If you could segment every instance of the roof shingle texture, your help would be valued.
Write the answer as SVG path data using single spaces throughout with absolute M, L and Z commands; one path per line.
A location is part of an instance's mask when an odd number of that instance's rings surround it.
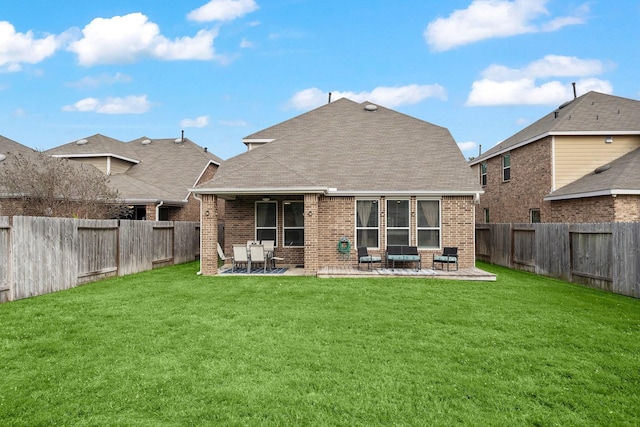
M 151 139 L 144 137 L 139 138 L 130 142 L 124 142 L 98 134 L 87 138 L 87 143 L 79 145 L 75 142 L 70 143 L 48 150 L 47 153 L 53 155 L 78 155 L 107 154 L 139 161 L 123 174 L 111 174 L 109 186 L 118 189 L 120 196 L 126 200 L 161 200 L 177 202 L 184 201 L 188 194 L 188 189 L 192 188 L 209 162 L 222 163 L 220 158 L 200 147 L 187 139 L 179 143 L 174 139 Z M 149 144 L 142 144 L 143 140 L 150 140 Z
M 411 191 L 417 194 L 432 192 L 475 192 L 482 191 L 448 129 L 378 106 L 375 111 L 366 111 L 367 102 L 360 104 L 343 98 L 282 123 L 253 134 L 244 139 L 274 139 L 268 143 L 225 161 L 211 181 L 199 186 L 199 190 L 234 189 L 265 191 L 275 188 L 335 188 L 341 192 L 375 192 L 386 193 Z

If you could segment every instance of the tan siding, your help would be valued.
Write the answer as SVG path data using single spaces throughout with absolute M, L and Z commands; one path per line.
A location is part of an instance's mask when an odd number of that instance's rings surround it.
M 609 144 L 605 143 L 605 136 L 556 136 L 554 153 L 555 159 L 555 186 L 556 190 L 570 183 L 591 172 L 598 167 L 616 159 L 640 146 L 640 136 L 633 136 L 613 135 L 613 142 Z
M 125 173 L 132 165 L 133 167 L 133 163 L 120 159 L 111 157 L 111 174 L 116 174 Z
M 107 173 L 107 157 L 77 157 L 71 159 L 71 160 L 80 162 L 86 164 L 92 165 L 98 169 L 105 174 Z

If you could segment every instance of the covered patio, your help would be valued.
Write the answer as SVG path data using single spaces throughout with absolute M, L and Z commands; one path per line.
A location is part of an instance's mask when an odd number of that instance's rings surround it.
M 496 275 L 482 270 L 476 267 L 468 267 L 450 271 L 437 269 L 423 268 L 419 270 L 412 268 L 374 268 L 370 269 L 364 268 L 359 269 L 350 265 L 342 266 L 324 266 L 319 268 L 316 276 L 320 278 L 354 278 L 377 277 L 408 277 L 424 279 L 442 279 L 476 281 L 496 281 Z M 221 268 L 222 273 L 226 276 L 230 275 L 239 276 L 269 276 L 273 275 L 294 276 L 302 276 L 307 275 L 301 265 L 287 264 L 281 264 L 276 271 L 264 273 L 260 272 L 251 273 L 247 273 L 246 270 L 241 271 L 231 272 L 231 266 L 226 266 Z

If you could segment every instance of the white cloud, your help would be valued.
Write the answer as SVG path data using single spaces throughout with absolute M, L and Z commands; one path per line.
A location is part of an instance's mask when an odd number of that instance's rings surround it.
M 213 42 L 217 34 L 217 30 L 206 31 L 201 29 L 194 37 L 183 37 L 172 41 L 161 35 L 158 25 L 149 21 L 147 17 L 139 12 L 123 16 L 116 16 L 108 19 L 102 18 L 96 18 L 83 28 L 81 39 L 70 43 L 68 49 L 78 55 L 78 60 L 81 65 L 91 66 L 97 64 L 126 63 L 134 62 L 143 57 L 150 57 L 162 60 L 208 60 L 214 58 Z
M 209 124 L 209 120 L 208 116 L 200 116 L 195 119 L 185 119 L 180 122 L 180 126 L 186 128 L 203 128 L 208 126 Z
M 242 48 L 252 48 L 254 47 L 254 43 L 244 38 L 241 39 L 240 46 Z
M 474 82 L 466 104 L 470 106 L 523 105 L 551 105 L 563 102 L 573 97 L 573 88 L 569 82 L 554 80 L 538 82 L 542 79 L 549 79 L 561 77 L 581 77 L 576 82 L 576 90 L 580 95 L 592 90 L 604 93 L 612 93 L 613 89 L 610 82 L 592 77 L 604 72 L 606 68 L 602 62 L 597 60 L 555 55 L 548 55 L 543 58 L 533 62 L 519 69 L 511 68 L 501 65 L 491 65 L 482 72 L 483 79 Z
M 140 96 L 128 96 L 124 98 L 116 97 L 112 97 L 101 100 L 94 98 L 85 98 L 71 105 L 64 106 L 62 111 L 95 112 L 105 114 L 141 114 L 147 112 L 151 105 L 145 94 Z
M 500 65 L 492 65 L 485 69 L 482 74 L 486 79 L 498 81 L 502 81 L 515 80 L 523 78 L 540 78 L 570 76 L 580 77 L 600 74 L 605 71 L 605 66 L 601 61 L 592 59 L 580 59 L 576 57 L 553 55 L 547 55 L 543 59 L 535 61 L 520 69 L 515 69 Z
M 400 87 L 379 87 L 369 92 L 346 92 L 334 91 L 331 95 L 331 100 L 336 100 L 342 98 L 347 98 L 357 102 L 370 101 L 389 108 L 394 108 L 403 105 L 416 104 L 428 98 L 438 98 L 443 100 L 447 99 L 446 91 L 443 87 L 437 84 L 433 85 L 418 85 L 414 84 Z M 298 92 L 290 99 L 288 104 L 292 107 L 296 109 L 304 110 L 317 107 L 328 101 L 328 92 L 324 92 L 317 88 L 309 88 Z
M 475 149 L 478 147 L 477 143 L 472 141 L 468 141 L 466 142 L 461 142 L 457 144 L 461 151 L 467 151 Z
M 424 38 L 433 51 L 444 51 L 482 40 L 494 38 L 501 38 L 528 33 L 556 31 L 564 26 L 584 23 L 589 10 L 586 4 L 576 9 L 573 16 L 555 18 L 548 21 L 537 24 L 536 19 L 550 15 L 545 6 L 548 0 L 474 0 L 467 9 L 456 10 L 446 18 L 439 18 L 429 23 L 424 32 Z
M 211 0 L 206 4 L 190 12 L 187 16 L 188 20 L 199 22 L 224 21 L 234 20 L 254 11 L 260 8 L 259 7 L 254 0 Z
M 111 85 L 117 83 L 128 83 L 132 81 L 131 77 L 127 75 L 118 72 L 112 75 L 110 74 L 103 74 L 96 76 L 89 77 L 85 77 L 76 81 L 67 83 L 67 86 L 79 88 L 96 88 L 105 85 Z
M 467 106 L 527 105 L 553 105 L 562 103 L 573 98 L 573 89 L 570 84 L 558 81 L 552 81 L 536 85 L 535 79 L 525 79 L 506 81 L 495 81 L 484 79 L 473 83 L 471 92 L 466 103 Z M 576 84 L 577 94 L 583 94 L 589 91 L 596 91 L 609 94 L 614 91 L 610 82 L 594 78 L 578 80 Z
M 48 35 L 43 38 L 37 39 L 31 31 L 24 33 L 17 33 L 13 25 L 6 21 L 0 21 L 0 67 L 5 67 L 7 71 L 13 72 L 20 71 L 22 63 L 36 64 L 53 55 L 60 46 L 64 38 L 53 35 Z

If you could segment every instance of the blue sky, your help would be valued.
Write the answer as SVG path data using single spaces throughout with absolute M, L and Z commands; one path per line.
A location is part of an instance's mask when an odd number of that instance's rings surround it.
M 152 138 L 178 138 L 183 129 L 187 137 L 225 160 L 246 150 L 241 138 L 327 103 L 329 91 L 333 100 L 345 96 L 356 101 L 371 101 L 449 129 L 467 158 L 498 143 L 573 97 L 572 81 L 580 95 L 590 90 L 636 99 L 640 98 L 640 2 L 628 0 L 452 0 L 436 2 L 421 0 L 193 0 L 167 1 L 147 0 L 71 1 L 27 0 L 4 2 L 0 10 L 0 134 L 32 148 L 47 149 L 99 133 L 125 141 L 144 136 Z

